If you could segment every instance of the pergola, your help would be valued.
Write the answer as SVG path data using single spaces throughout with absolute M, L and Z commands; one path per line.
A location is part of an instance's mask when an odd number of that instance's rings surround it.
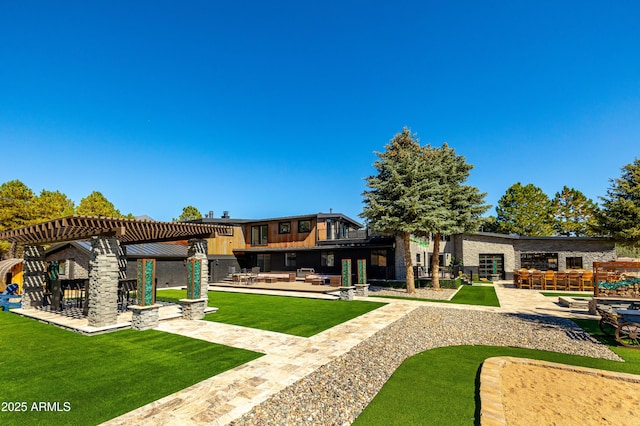
M 195 259 L 198 263 L 198 283 L 208 283 L 207 249 L 206 238 L 214 237 L 218 233 L 228 233 L 227 226 L 201 223 L 161 222 L 121 218 L 99 217 L 75 215 L 29 226 L 19 229 L 0 232 L 0 240 L 5 240 L 11 243 L 24 245 L 23 309 L 30 309 L 42 306 L 44 296 L 43 283 L 46 272 L 45 263 L 45 251 L 43 245 L 52 243 L 82 240 L 91 240 L 91 260 L 89 269 L 88 304 L 88 315 L 89 325 L 95 327 L 108 326 L 116 323 L 117 313 L 117 289 L 122 263 L 127 261 L 122 256 L 121 245 L 155 242 L 182 241 L 189 240 L 189 259 Z M 195 306 L 204 312 L 207 294 L 205 285 L 200 288 L 200 299 L 194 297 Z M 140 272 L 137 283 L 140 287 Z

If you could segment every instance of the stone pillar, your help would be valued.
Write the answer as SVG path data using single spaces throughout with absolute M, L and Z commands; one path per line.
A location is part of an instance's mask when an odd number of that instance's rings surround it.
M 160 305 L 141 306 L 137 305 L 133 305 L 128 308 L 132 311 L 132 320 L 131 324 L 133 329 L 141 331 L 154 328 L 158 325 L 159 319 L 159 311 Z
M 354 298 L 354 287 L 352 286 L 347 287 L 343 286 L 341 287 L 340 288 L 340 299 L 343 300 L 348 301 L 352 301 Z
M 189 241 L 187 262 L 193 259 L 201 259 L 200 283 L 201 287 L 200 292 L 200 298 L 208 299 L 208 294 L 209 272 L 207 255 L 208 251 L 207 241 L 202 239 L 191 239 Z
M 45 257 L 45 249 L 41 246 L 24 246 L 24 253 L 23 279 L 22 296 L 22 309 L 28 309 L 42 307 L 44 295 L 44 290 L 43 286 L 46 278 Z
M 88 317 L 88 326 L 99 327 L 116 324 L 117 320 L 118 287 L 119 267 L 118 259 L 119 241 L 114 237 L 97 236 L 92 238 L 91 243 L 91 257 L 89 265 Z
M 145 330 L 154 328 L 158 325 L 159 319 L 159 311 L 160 305 L 155 303 L 156 284 L 155 283 L 155 273 L 156 263 L 155 259 L 139 259 L 137 262 L 137 304 L 129 307 L 132 312 L 132 328 L 136 330 Z
M 198 320 L 204 318 L 206 308 L 208 299 L 208 277 L 207 244 L 206 240 L 193 239 L 189 241 L 187 264 L 187 298 L 180 300 L 182 307 L 182 315 L 184 319 L 191 320 Z
M 369 284 L 367 283 L 366 266 L 366 259 L 359 259 L 357 262 L 357 282 L 355 286 L 356 290 L 355 291 L 355 295 L 363 297 L 368 297 L 368 292 Z

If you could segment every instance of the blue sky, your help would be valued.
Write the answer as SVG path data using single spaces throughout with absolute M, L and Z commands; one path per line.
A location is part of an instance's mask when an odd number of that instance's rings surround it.
M 172 220 L 189 204 L 218 216 L 226 209 L 235 218 L 260 218 L 333 211 L 359 219 L 365 177 L 373 174 L 374 151 L 382 151 L 386 143 L 407 125 L 422 141 L 438 147 L 445 141 L 474 165 L 469 182 L 487 194 L 486 201 L 494 206 L 509 186 L 517 182 L 539 185 L 551 198 L 567 184 L 597 201 L 623 167 L 640 155 L 640 1 L 392 1 L 88 1 L 32 2 L 0 2 L 0 144 L 5 166 L 0 170 L 0 182 L 19 179 L 36 192 L 59 189 L 77 203 L 93 191 L 101 191 L 122 213 L 146 214 L 158 220 Z

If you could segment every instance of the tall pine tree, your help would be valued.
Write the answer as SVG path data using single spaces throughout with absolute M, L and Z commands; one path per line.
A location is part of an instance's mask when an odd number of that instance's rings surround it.
M 585 236 L 591 234 L 591 229 L 595 222 L 595 218 L 594 214 L 597 208 L 596 204 L 590 199 L 585 196 L 581 191 L 565 186 L 560 192 L 556 193 L 552 202 L 555 221 L 554 225 L 557 234 L 567 236 Z
M 554 220 L 551 199 L 539 188 L 532 184 L 522 185 L 520 181 L 508 188 L 506 192 L 500 199 L 496 208 L 497 215 L 496 220 L 499 233 L 514 234 L 525 236 L 550 236 L 554 234 Z

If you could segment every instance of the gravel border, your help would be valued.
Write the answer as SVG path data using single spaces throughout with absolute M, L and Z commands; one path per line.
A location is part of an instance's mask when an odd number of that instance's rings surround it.
M 622 360 L 606 346 L 600 343 L 568 319 L 530 315 L 509 314 L 426 306 L 414 310 L 339 357 L 274 395 L 231 424 L 236 425 L 336 425 L 351 424 L 379 391 L 391 375 L 406 358 L 432 348 L 459 345 L 513 346 L 615 360 Z

